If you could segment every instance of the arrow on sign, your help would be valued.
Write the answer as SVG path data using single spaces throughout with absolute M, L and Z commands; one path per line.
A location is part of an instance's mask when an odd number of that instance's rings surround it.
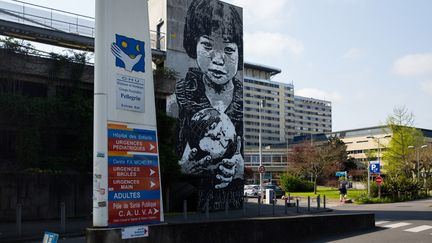
M 150 175 L 151 177 L 154 173 L 155 175 L 155 171 L 150 168 Z
M 150 143 L 150 151 L 154 149 L 156 147 L 154 145 Z
M 154 187 L 156 184 L 152 181 L 150 181 L 150 188 Z
M 159 210 L 155 208 L 152 209 L 154 209 L 154 213 L 152 214 L 155 214 L 159 212 Z

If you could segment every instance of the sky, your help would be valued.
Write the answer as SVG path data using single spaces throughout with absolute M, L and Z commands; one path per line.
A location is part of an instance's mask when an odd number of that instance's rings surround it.
M 293 83 L 296 95 L 328 100 L 332 102 L 333 131 L 354 129 L 385 124 L 386 118 L 391 115 L 395 107 L 404 107 L 414 114 L 416 127 L 432 129 L 432 1 L 427 0 L 287 0 L 224 0 L 243 8 L 245 61 L 266 65 L 281 69 L 282 73 L 273 77 L 274 81 Z M 94 17 L 94 0 L 25 0 L 25 2 L 41 5 Z

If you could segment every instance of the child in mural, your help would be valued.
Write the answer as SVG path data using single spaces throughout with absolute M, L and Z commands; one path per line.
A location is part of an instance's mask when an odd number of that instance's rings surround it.
M 178 144 L 177 151 L 182 158 L 180 164 L 184 172 L 192 174 L 203 174 L 212 176 L 209 183 L 212 188 L 207 195 L 207 200 L 211 193 L 215 201 L 221 200 L 228 195 L 234 195 L 237 190 L 242 195 L 243 174 L 244 164 L 242 153 L 243 121 L 243 89 L 242 82 L 235 77 L 237 73 L 243 66 L 242 20 L 238 12 L 231 5 L 215 0 L 195 0 L 190 4 L 186 18 L 183 45 L 189 57 L 196 60 L 198 68 L 190 68 L 185 78 L 178 81 L 176 85 L 176 96 L 179 109 L 178 128 Z M 212 144 L 211 139 L 205 137 L 205 132 L 199 136 L 191 136 L 191 131 L 199 129 L 195 126 L 203 126 L 201 130 L 209 132 L 211 129 L 206 120 L 216 120 L 221 119 L 216 124 L 229 130 L 223 132 L 217 139 L 221 141 L 228 142 L 230 147 L 227 152 L 212 153 Z M 229 131 L 230 123 L 234 127 L 234 131 Z M 223 189 L 222 193 L 213 189 Z

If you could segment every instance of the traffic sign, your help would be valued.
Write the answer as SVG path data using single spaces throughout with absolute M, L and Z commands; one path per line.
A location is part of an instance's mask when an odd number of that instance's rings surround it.
M 380 162 L 378 161 L 370 161 L 369 169 L 371 174 L 379 174 L 380 172 Z
M 375 181 L 378 185 L 382 185 L 380 184 L 384 181 L 383 180 L 381 176 L 377 176 L 375 179 Z
M 345 171 L 337 171 L 336 173 L 336 177 L 341 177 L 342 176 L 346 177 L 347 176 L 347 172 Z
M 265 173 L 265 168 L 262 164 L 261 167 L 260 165 L 258 169 L 259 173 Z

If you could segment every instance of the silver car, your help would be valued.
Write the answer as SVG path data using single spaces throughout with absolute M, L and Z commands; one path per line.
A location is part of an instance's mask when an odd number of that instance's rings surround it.
M 259 193 L 259 185 L 245 185 L 244 188 L 244 196 L 251 197 L 257 197 Z

